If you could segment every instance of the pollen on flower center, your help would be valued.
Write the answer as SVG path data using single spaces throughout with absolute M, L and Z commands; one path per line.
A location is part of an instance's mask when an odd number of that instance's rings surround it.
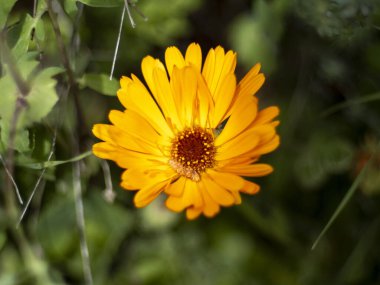
M 177 136 L 172 140 L 171 156 L 169 163 L 174 170 L 179 174 L 195 181 L 199 181 L 201 173 L 215 165 L 215 158 L 216 149 L 214 145 L 214 139 L 212 133 L 199 127 L 196 127 L 191 129 L 187 129 L 177 134 Z

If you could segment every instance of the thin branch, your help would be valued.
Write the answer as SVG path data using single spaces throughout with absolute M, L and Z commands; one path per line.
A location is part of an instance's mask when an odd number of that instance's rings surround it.
M 80 179 L 81 175 L 80 168 L 80 162 L 75 162 L 73 165 L 73 184 L 74 196 L 76 215 L 76 219 L 79 232 L 80 241 L 80 245 L 82 260 L 82 264 L 84 273 L 85 283 L 87 285 L 93 285 L 93 280 L 91 271 L 90 260 L 85 230 L 85 224 L 83 204 L 82 195 L 82 188 Z
M 54 32 L 56 36 L 57 43 L 61 58 L 63 64 L 66 70 L 70 84 L 73 86 L 75 85 L 75 79 L 74 74 L 71 67 L 69 58 L 68 53 L 65 46 L 60 28 L 58 24 L 56 13 L 54 11 L 52 7 L 52 0 L 46 0 L 49 16 L 50 17 Z
M 79 32 L 79 25 L 81 17 L 83 13 L 83 8 L 84 4 L 80 2 L 77 2 L 77 12 L 73 25 L 73 29 L 70 42 L 70 47 L 71 55 L 70 53 L 71 58 L 75 58 L 74 57 L 75 52 L 79 51 L 79 45 L 80 41 Z
M 52 7 L 52 0 L 46 0 L 48 11 L 56 38 L 58 47 L 60 51 L 61 56 L 61 60 L 66 70 L 68 77 L 70 88 L 72 88 L 72 92 L 75 106 L 77 121 L 81 123 L 77 125 L 78 131 L 79 136 L 87 132 L 87 128 L 85 124 L 85 118 L 81 109 L 79 99 L 77 95 L 77 91 L 78 87 L 75 78 L 74 73 L 71 67 L 69 56 L 58 24 L 57 17 Z
M 351 186 L 348 190 L 338 206 L 337 207 L 327 223 L 322 230 L 314 242 L 311 248 L 311 251 L 315 249 L 319 242 L 335 221 L 339 215 L 345 207 L 363 180 L 367 171 L 375 157 L 375 152 L 373 152 L 371 156 L 367 161 L 362 169 L 355 179 Z M 378 147 L 380 146 L 380 142 L 377 146 Z
M 84 124 L 85 120 L 80 108 L 79 100 L 77 94 L 77 84 L 70 64 L 69 55 L 66 49 L 60 29 L 58 24 L 57 17 L 52 8 L 52 0 L 46 0 L 51 21 L 56 37 L 57 43 L 61 54 L 62 62 L 65 66 L 68 77 L 68 89 L 72 88 L 73 98 L 74 100 L 77 118 L 77 122 L 76 131 L 71 132 L 72 136 L 71 140 L 72 140 L 74 155 L 79 155 L 79 148 L 80 134 L 88 131 Z M 80 163 L 79 160 L 73 164 L 73 188 L 75 200 L 75 207 L 77 224 L 79 232 L 80 244 L 82 260 L 82 264 L 84 273 L 85 284 L 89 285 L 93 284 L 88 247 L 87 244 L 85 230 L 85 223 L 83 206 L 82 193 Z M 80 131 L 84 129 L 84 132 Z
M 37 8 L 38 0 L 34 0 L 33 7 L 33 17 L 37 16 L 36 15 Z
M 19 116 L 22 110 L 26 105 L 25 98 L 29 93 L 30 87 L 26 81 L 22 77 L 8 47 L 6 42 L 5 29 L 0 32 L 0 50 L 3 62 L 8 66 L 8 70 L 18 89 L 19 93 L 16 103 L 14 114 L 10 126 L 10 131 L 5 162 L 4 180 L 5 182 L 2 193 L 4 197 L 4 206 L 7 224 L 9 231 L 12 236 L 19 251 L 22 256 L 22 260 L 29 261 L 24 264 L 34 275 L 38 284 L 47 284 L 47 281 L 50 280 L 46 270 L 42 269 L 37 270 L 32 266 L 38 259 L 28 241 L 24 233 L 23 228 L 16 229 L 13 223 L 17 221 L 18 211 L 12 189 L 14 186 L 18 192 L 13 178 L 14 170 L 14 146 Z
M 120 42 L 121 34 L 124 20 L 126 8 L 124 7 L 123 9 L 121 18 L 120 23 L 118 35 L 116 43 L 115 51 L 114 52 L 114 56 L 113 58 L 111 70 L 109 79 L 112 80 L 114 70 L 117 56 Z
M 6 173 L 8 177 L 11 181 L 15 189 L 18 199 L 21 205 L 22 203 L 23 205 L 23 201 L 21 196 L 20 193 L 19 189 L 12 175 L 8 169 L 6 164 L 3 158 L 0 153 L 0 157 L 1 163 L 2 163 Z
M 12 118 L 10 123 L 10 127 L 8 139 L 7 152 L 5 157 L 5 161 L 4 165 L 7 176 L 8 177 L 4 193 L 6 204 L 11 208 L 13 204 L 14 198 L 10 189 L 14 187 L 17 195 L 22 205 L 22 200 L 19 192 L 14 180 L 14 146 L 16 137 L 18 120 L 24 107 L 27 106 L 25 98 L 29 93 L 30 87 L 26 81 L 22 77 L 15 60 L 12 55 L 8 47 L 6 40 L 6 33 L 4 29 L 0 33 L 0 51 L 4 64 L 8 66 L 9 73 L 15 83 L 18 90 L 19 91 L 19 95 L 16 100 L 15 107 Z M 16 213 L 12 210 L 12 217 Z
M 32 192 L 19 218 L 17 225 L 18 228 L 20 224 L 25 215 L 28 208 L 35 194 L 37 189 L 40 184 L 45 173 L 47 168 L 43 168 L 39 176 Z M 58 125 L 56 125 L 53 136 L 52 140 L 50 153 L 49 153 L 47 161 L 50 161 L 53 155 L 55 150 L 55 146 L 56 142 Z M 58 120 L 57 120 L 58 122 L 60 121 Z
M 127 11 L 128 17 L 132 28 L 136 28 L 136 24 L 132 16 L 130 11 L 129 6 L 133 7 L 136 11 L 143 19 L 145 21 L 149 20 L 148 19 L 137 7 L 136 5 L 129 0 L 124 0 L 124 5 L 120 22 L 119 30 L 115 48 L 113 60 L 109 79 L 112 80 L 114 70 L 117 56 L 119 47 L 122 29 L 124 21 L 125 13 L 125 11 Z
M 47 160 L 45 163 L 50 161 L 55 151 L 55 147 L 57 138 L 58 129 L 61 125 L 63 121 L 61 118 L 63 112 L 62 107 L 60 107 L 57 112 L 56 119 L 53 136 L 51 143 L 51 148 Z M 38 178 L 31 194 L 19 218 L 17 226 L 18 228 L 22 221 L 38 188 L 46 171 L 48 167 L 44 166 Z M 63 102 L 67 99 L 68 95 L 70 91 L 71 85 L 69 85 L 66 91 L 60 99 L 59 102 L 62 102 L 61 106 L 63 106 Z M 76 24 L 79 22 L 79 18 L 82 12 L 82 4 L 78 10 L 78 14 L 76 18 Z M 36 6 L 37 0 L 34 1 L 35 6 L 33 12 L 35 16 L 36 10 Z M 73 37 L 76 35 L 77 27 L 73 33 Z M 59 27 L 56 26 L 59 36 L 60 32 Z M 70 65 L 68 64 L 67 68 L 71 69 Z M 61 49 L 65 51 L 64 45 Z M 63 44 L 63 41 L 60 41 L 60 44 Z M 73 25 L 75 27 L 78 25 Z M 72 42 L 73 44 L 73 39 Z
M 144 14 L 137 6 L 134 2 L 133 4 L 130 0 L 128 0 L 128 3 L 132 6 L 130 7 L 134 8 L 137 13 L 142 17 L 144 21 L 148 21 L 148 17 L 145 15 Z
M 114 201 L 115 197 L 116 196 L 114 190 L 113 192 L 113 188 L 110 170 L 108 163 L 104 160 L 101 161 L 101 166 L 103 170 L 104 176 L 105 185 L 106 187 L 103 193 L 103 195 L 106 201 L 110 203 L 111 203 Z
M 130 1 L 128 0 L 124 0 L 125 4 L 125 8 L 127 11 L 128 16 L 131 24 L 132 28 L 135 28 L 136 26 L 136 25 L 131 14 L 129 9 Z
M 22 78 L 21 74 L 18 69 L 17 66 L 16 62 L 11 53 L 7 44 L 6 37 L 6 32 L 7 31 L 3 30 L 0 33 L 0 50 L 2 57 L 3 61 L 8 67 L 9 72 L 17 87 L 21 96 L 25 97 L 29 94 L 30 90 L 30 87 L 27 82 Z

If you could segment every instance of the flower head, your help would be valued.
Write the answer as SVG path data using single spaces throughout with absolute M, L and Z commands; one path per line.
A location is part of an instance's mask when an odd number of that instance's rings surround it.
M 96 124 L 93 129 L 94 135 L 103 141 L 93 145 L 93 153 L 98 157 L 115 161 L 120 167 L 126 169 L 121 176 L 121 186 L 128 190 L 135 190 L 134 203 L 136 207 L 145 207 L 163 192 L 167 197 L 165 204 L 172 211 L 179 212 L 186 210 L 187 219 L 193 219 L 202 214 L 211 218 L 219 212 L 221 206 L 229 206 L 241 203 L 241 193 L 254 194 L 259 191 L 260 186 L 242 177 L 257 177 L 266 175 L 272 172 L 272 166 L 257 162 L 262 155 L 271 152 L 279 146 L 279 138 L 275 129 L 279 122 L 274 120 L 280 110 L 275 106 L 258 111 L 258 99 L 254 95 L 264 82 L 264 75 L 259 73 L 260 65 L 256 64 L 238 84 L 235 77 L 236 55 L 233 51 L 225 52 L 221 46 L 210 50 L 203 65 L 201 47 L 193 42 L 187 49 L 185 56 L 175 47 L 168 47 L 165 53 L 165 66 L 161 61 L 150 56 L 144 58 L 141 65 L 143 74 L 147 87 L 133 74 L 129 77 L 122 77 L 117 95 L 125 111 L 110 110 L 109 117 L 112 124 Z

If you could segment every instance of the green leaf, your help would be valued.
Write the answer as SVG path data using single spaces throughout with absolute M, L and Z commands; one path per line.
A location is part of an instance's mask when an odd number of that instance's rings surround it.
M 78 2 L 80 2 L 86 5 L 94 7 L 105 7 L 103 8 L 110 7 L 115 7 L 120 6 L 125 2 L 122 0 L 78 0 Z
M 3 29 L 5 25 L 9 14 L 17 0 L 4 0 L 1 2 L 0 9 L 0 30 L 2 30 Z
M 86 73 L 82 78 L 78 80 L 78 82 L 81 88 L 87 87 L 92 89 L 102 94 L 106 95 L 115 96 L 117 91 L 120 87 L 118 81 L 114 79 L 110 80 L 108 75 L 104 74 L 100 74 Z

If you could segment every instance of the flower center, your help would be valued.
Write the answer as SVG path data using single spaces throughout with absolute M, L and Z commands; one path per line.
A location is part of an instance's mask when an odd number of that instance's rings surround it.
M 192 129 L 186 129 L 182 132 L 178 134 L 172 142 L 171 154 L 171 158 L 169 161 L 170 166 L 179 174 L 195 181 L 199 181 L 201 173 L 215 165 L 215 158 L 216 149 L 214 145 L 214 139 L 212 133 L 199 127 L 196 127 Z

